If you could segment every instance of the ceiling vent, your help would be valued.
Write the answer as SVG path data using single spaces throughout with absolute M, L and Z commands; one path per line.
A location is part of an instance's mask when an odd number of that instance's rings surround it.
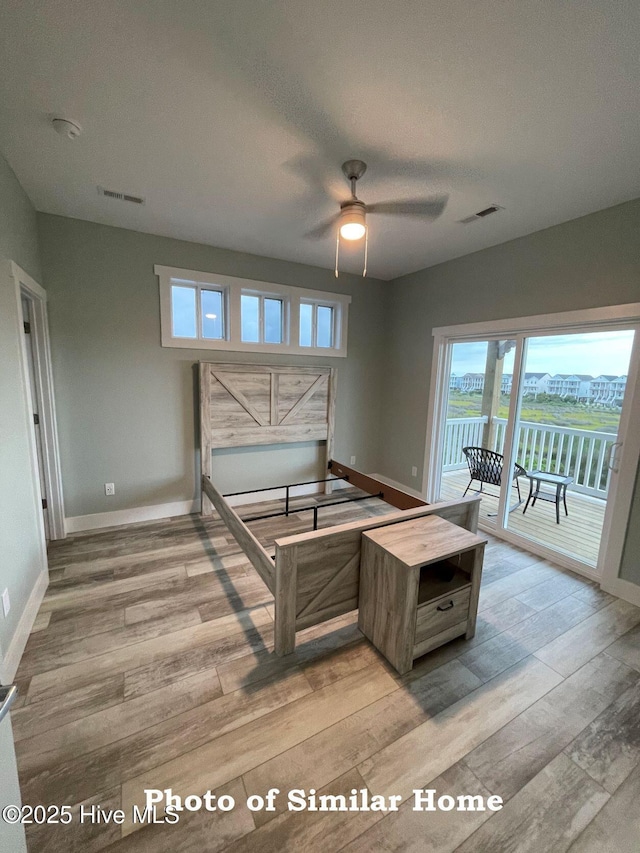
M 126 193 L 111 190 L 98 186 L 97 189 L 99 194 L 103 196 L 117 200 L 124 201 L 140 205 L 145 204 L 145 199 L 142 197 Z
M 500 206 L 494 204 L 472 215 L 458 221 L 461 224 L 468 224 L 475 221 L 496 213 L 504 208 Z

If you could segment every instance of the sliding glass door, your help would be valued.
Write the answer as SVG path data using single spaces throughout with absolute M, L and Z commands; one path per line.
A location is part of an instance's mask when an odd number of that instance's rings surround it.
M 613 328 L 593 325 L 558 330 L 535 329 L 478 338 L 453 336 L 440 342 L 439 391 L 435 400 L 430 453 L 431 475 L 429 497 L 433 500 L 452 500 L 473 492 L 481 494 L 480 526 L 563 564 L 595 574 L 625 439 L 625 410 L 629 406 L 628 375 L 633 372 L 635 326 Z
M 619 432 L 634 337 L 633 329 L 576 333 L 526 337 L 514 433 L 515 461 L 526 469 L 528 493 L 522 513 L 506 514 L 505 529 L 594 568 L 597 564 L 608 497 L 617 451 L 623 439 Z
M 496 454 L 502 454 L 507 420 L 510 407 L 516 341 L 507 339 L 485 339 L 483 340 L 454 342 L 450 346 L 448 375 L 445 390 L 446 398 L 442 454 L 440 458 L 440 500 L 456 500 L 461 494 L 478 492 L 485 498 L 481 505 L 482 518 L 487 525 L 495 527 L 500 497 L 500 460 Z M 491 452 L 482 454 L 483 449 Z

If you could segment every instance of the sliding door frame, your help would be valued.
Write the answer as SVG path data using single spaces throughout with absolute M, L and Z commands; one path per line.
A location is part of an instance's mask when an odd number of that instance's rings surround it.
M 444 411 L 447 404 L 449 375 L 451 364 L 451 344 L 479 340 L 514 339 L 517 343 L 504 455 L 507 466 L 512 465 L 514 436 L 522 370 L 524 362 L 524 341 L 529 337 L 631 328 L 637 328 L 640 323 L 640 302 L 590 309 L 433 328 L 434 341 L 422 489 L 428 502 L 438 500 L 441 478 L 441 466 L 444 438 Z M 628 425 L 640 418 L 640 331 L 636 332 L 620 425 L 625 438 L 617 463 L 621 472 L 613 479 L 607 502 L 598 565 L 595 569 L 504 528 L 509 492 L 501 488 L 498 512 L 501 527 L 485 526 L 495 535 L 601 583 L 603 588 L 631 601 L 637 593 L 640 605 L 640 588 L 618 578 L 618 574 L 633 493 L 636 472 L 640 455 L 640 435 L 633 434 Z

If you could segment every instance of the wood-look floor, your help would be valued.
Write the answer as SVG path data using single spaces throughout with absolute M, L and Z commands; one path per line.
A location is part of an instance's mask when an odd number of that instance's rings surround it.
M 576 492 L 567 491 L 567 506 L 569 515 L 565 517 L 564 508 L 560 508 L 560 524 L 556 524 L 555 503 L 547 501 L 538 501 L 524 513 L 525 503 L 508 515 L 508 526 L 511 531 L 567 554 L 593 567 L 597 564 L 606 506 L 606 501 Z M 469 482 L 468 470 L 457 470 L 442 474 L 441 500 L 455 500 L 461 497 Z M 498 502 L 497 497 L 487 497 L 481 504 L 481 517 L 490 517 L 497 512 Z M 525 502 L 529 492 L 529 480 L 523 476 L 520 480 L 521 495 Z M 512 487 L 511 506 L 518 501 L 516 490 Z M 492 494 L 497 494 L 496 488 L 490 486 L 486 489 Z M 475 482 L 472 487 L 477 488 L 479 484 Z
M 230 794 L 238 804 L 234 811 L 190 813 L 174 826 L 123 827 L 113 824 L 28 827 L 29 852 L 188 853 L 283 851 L 414 851 L 492 853 L 504 851 L 630 853 L 640 847 L 640 609 L 604 594 L 593 584 L 493 538 L 487 547 L 477 635 L 472 641 L 457 640 L 419 660 L 411 673 L 400 678 L 361 635 L 353 613 L 300 634 L 295 655 L 277 659 L 273 654 L 272 598 L 220 521 L 191 516 L 74 536 L 50 549 L 51 582 L 18 673 L 20 697 L 12 715 L 24 802 L 100 806 L 106 810 L 140 804 L 144 787 L 169 788 L 180 794 Z M 274 813 L 248 811 L 246 796 L 271 789 L 311 788 L 334 794 L 365 788 L 376 794 L 409 796 L 413 788 L 434 788 L 440 793 L 502 796 L 506 806 L 499 812 L 414 812 L 406 798 L 398 812 L 287 812 L 281 802 Z M 310 515 L 252 524 L 265 545 L 275 535 L 308 528 Z M 320 513 L 325 525 L 389 510 L 374 500 Z

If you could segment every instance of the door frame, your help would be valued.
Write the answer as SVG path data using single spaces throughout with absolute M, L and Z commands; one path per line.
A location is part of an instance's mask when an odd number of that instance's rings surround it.
M 522 339 L 537 334 L 574 333 L 588 326 L 606 326 L 610 328 L 636 326 L 640 323 L 640 302 L 589 309 L 433 328 L 434 342 L 422 488 L 422 492 L 430 503 L 436 500 L 440 477 L 440 463 L 444 438 L 443 411 L 446 400 L 443 390 L 447 387 L 450 368 L 450 344 L 466 340 L 516 338 L 520 342 L 518 360 L 522 360 Z M 632 434 L 628 427 L 634 417 L 640 417 L 640 333 L 636 335 L 630 363 L 626 397 L 620 424 L 626 429 L 625 441 L 619 453 L 620 474 L 616 477 L 608 498 L 597 570 L 592 570 L 531 540 L 524 546 L 530 551 L 600 582 L 603 588 L 640 605 L 640 588 L 618 577 L 619 568 L 633 495 L 634 482 L 640 456 L 640 435 Z M 522 539 L 507 530 L 495 530 L 495 535 L 522 547 Z M 516 368 L 515 364 L 510 413 L 511 418 L 517 404 Z M 503 519 L 507 495 L 502 493 L 497 516 Z M 505 450 L 505 458 L 511 457 L 510 441 Z
M 44 473 L 47 495 L 47 506 L 50 538 L 54 540 L 66 538 L 64 506 L 51 355 L 48 323 L 46 291 L 16 263 L 10 261 L 10 273 L 14 281 L 18 312 L 18 327 L 22 381 L 28 422 L 32 423 L 31 400 L 31 385 L 23 324 L 22 293 L 26 294 L 31 303 L 33 314 L 31 322 L 31 331 L 36 379 L 35 395 L 38 400 Z M 35 492 L 36 496 L 40 496 L 40 483 L 35 433 L 29 429 L 29 441 Z M 42 537 L 45 542 L 44 518 L 42 519 Z M 42 509 L 38 503 L 40 519 Z

